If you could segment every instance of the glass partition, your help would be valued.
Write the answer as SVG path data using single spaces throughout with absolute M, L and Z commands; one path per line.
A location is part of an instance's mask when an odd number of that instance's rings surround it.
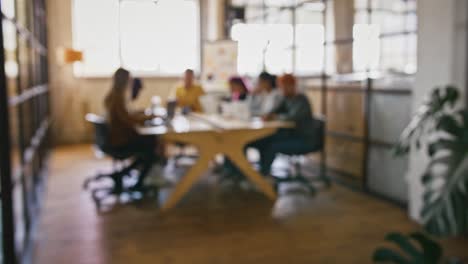
M 40 201 L 39 196 L 44 174 L 43 171 L 47 157 L 47 133 L 49 121 L 48 105 L 46 28 L 45 13 L 45 1 L 9 0 L 1 0 L 2 21 L 1 34 L 2 38 L 3 60 L 4 71 L 0 73 L 0 109 L 0 158 L 0 173 L 2 180 L 2 199 L 1 203 L 2 223 L 3 263 L 22 263 L 24 257 L 28 254 L 29 244 L 32 240 L 31 229 L 37 219 L 37 215 Z

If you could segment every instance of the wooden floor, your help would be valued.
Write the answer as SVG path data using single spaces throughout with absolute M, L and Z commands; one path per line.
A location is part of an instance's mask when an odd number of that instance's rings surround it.
M 331 190 L 322 192 L 313 199 L 304 194 L 283 194 L 275 204 L 255 191 L 227 190 L 209 183 L 199 184 L 182 202 L 176 209 L 164 214 L 159 212 L 155 202 L 136 207 L 131 205 L 121 206 L 106 214 L 98 214 L 87 193 L 81 190 L 83 179 L 97 170 L 111 166 L 108 161 L 95 159 L 90 146 L 85 145 L 57 149 L 53 154 L 50 167 L 51 173 L 38 233 L 34 260 L 35 264 L 68 263 L 92 264 L 165 263 L 171 264 L 214 263 L 291 263 L 370 263 L 373 250 L 382 243 L 385 234 L 391 231 L 409 232 L 419 228 L 407 219 L 407 213 L 392 205 L 335 185 Z M 467 241 L 448 241 L 444 244 L 451 255 L 466 256 Z

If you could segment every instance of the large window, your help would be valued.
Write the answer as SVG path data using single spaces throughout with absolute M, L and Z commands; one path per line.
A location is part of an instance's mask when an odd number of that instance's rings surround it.
M 240 74 L 254 75 L 264 69 L 273 73 L 293 72 L 301 76 L 318 76 L 324 68 L 327 74 L 363 73 L 369 70 L 383 72 L 391 72 L 413 74 L 417 71 L 416 1 L 404 0 L 375 0 L 333 1 L 279 0 L 264 1 L 258 0 L 231 0 L 232 5 L 245 10 L 243 18 L 232 21 L 231 38 L 239 42 L 239 62 L 238 69 Z
M 295 72 L 300 75 L 307 74 L 314 74 L 321 72 L 323 61 L 323 52 L 324 30 L 323 25 L 313 24 L 297 24 L 295 29 L 291 24 L 242 24 L 235 24 L 231 30 L 231 39 L 238 41 L 239 47 L 238 70 L 240 74 L 255 75 L 264 70 L 268 71 L 275 74 L 281 74 L 287 72 Z M 295 42 L 295 49 L 293 48 Z
M 140 75 L 152 75 L 156 76 L 177 75 L 183 72 L 187 67 L 200 71 L 200 29 L 198 0 L 161 0 L 157 1 L 149 0 L 79 0 L 74 2 L 73 17 L 73 26 L 74 48 L 84 51 L 84 62 L 75 65 L 75 74 L 79 76 L 90 77 L 109 76 L 117 67 L 122 66 Z
M 325 33 L 322 13 L 324 6 L 322 2 L 316 2 L 299 5 L 295 8 L 291 8 L 300 1 L 290 0 L 254 1 L 232 0 L 232 5 L 245 8 L 245 18 L 234 22 L 231 28 L 231 38 L 239 42 L 238 73 L 248 75 L 257 75 L 260 71 L 265 70 L 275 74 L 281 74 L 287 72 L 293 72 L 301 76 L 318 75 L 322 72 L 324 61 L 324 49 Z

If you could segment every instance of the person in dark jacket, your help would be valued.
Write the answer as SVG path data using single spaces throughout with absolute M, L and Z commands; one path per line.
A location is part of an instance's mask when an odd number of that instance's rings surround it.
M 286 129 L 282 129 L 272 136 L 265 138 L 253 143 L 252 147 L 257 148 L 260 153 L 260 164 L 262 175 L 270 175 L 271 166 L 277 154 L 286 152 L 291 153 L 301 152 L 304 150 L 313 149 L 318 140 L 315 120 L 313 116 L 312 108 L 308 98 L 297 90 L 296 78 L 290 74 L 285 74 L 279 78 L 279 83 L 283 96 L 282 101 L 269 113 L 263 116 L 263 120 L 267 121 L 280 120 L 294 123 L 294 128 Z

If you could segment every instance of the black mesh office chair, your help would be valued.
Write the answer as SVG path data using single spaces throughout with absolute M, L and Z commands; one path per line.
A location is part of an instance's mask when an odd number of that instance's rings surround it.
M 102 201 L 112 196 L 119 197 L 123 194 L 127 194 L 131 198 L 135 196 L 140 197 L 149 194 L 156 194 L 159 188 L 152 186 L 141 188 L 136 188 L 130 184 L 130 186 L 127 186 L 126 182 L 131 182 L 132 172 L 140 172 L 137 177 L 141 177 L 146 173 L 147 173 L 152 162 L 148 162 L 148 157 L 139 156 L 138 153 L 133 152 L 123 149 L 115 148 L 110 145 L 109 140 L 108 126 L 104 117 L 93 114 L 87 114 L 85 119 L 94 126 L 95 134 L 95 147 L 113 160 L 114 164 L 119 163 L 123 164 L 127 161 L 131 160 L 130 164 L 119 169 L 114 168 L 112 172 L 108 174 L 99 174 L 85 180 L 84 185 L 84 189 L 90 189 L 91 184 L 100 182 L 105 179 L 110 179 L 113 184 L 109 187 L 96 187 L 91 189 L 92 197 L 98 209 L 101 209 Z
M 326 170 L 326 166 L 323 160 L 320 164 L 320 169 L 318 177 L 311 179 L 305 177 L 302 173 L 302 158 L 307 155 L 323 151 L 324 147 L 325 137 L 325 119 L 321 118 L 315 118 L 315 124 L 316 134 L 317 138 L 316 143 L 311 146 L 304 145 L 304 148 L 300 149 L 284 149 L 279 152 L 288 158 L 292 167 L 292 172 L 293 173 L 289 172 L 286 177 L 280 177 L 273 175 L 275 182 L 275 189 L 278 190 L 280 183 L 288 183 L 295 182 L 307 187 L 309 191 L 313 194 L 316 192 L 315 182 L 319 182 L 323 184 L 327 187 L 331 186 L 331 181 L 327 174 Z

